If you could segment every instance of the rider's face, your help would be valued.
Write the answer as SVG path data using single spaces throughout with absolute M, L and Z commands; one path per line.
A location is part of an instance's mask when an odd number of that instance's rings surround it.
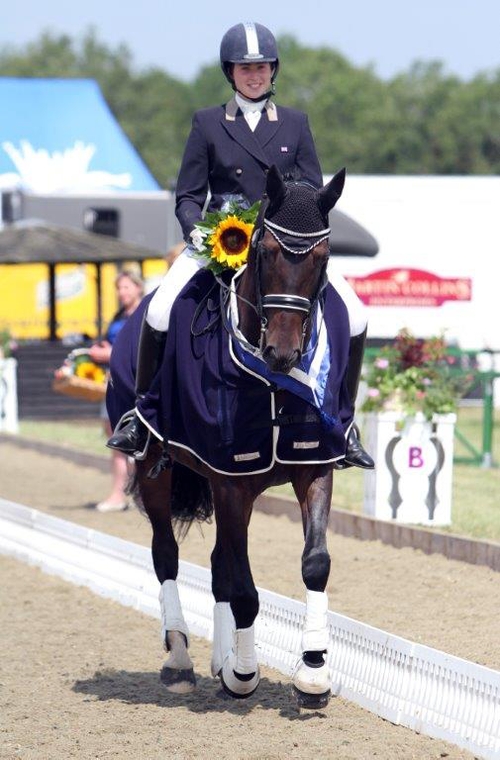
M 236 89 L 243 96 L 250 99 L 257 99 L 264 96 L 271 88 L 271 84 L 272 68 L 270 62 L 264 63 L 253 63 L 245 64 L 235 63 L 233 69 L 233 77 Z

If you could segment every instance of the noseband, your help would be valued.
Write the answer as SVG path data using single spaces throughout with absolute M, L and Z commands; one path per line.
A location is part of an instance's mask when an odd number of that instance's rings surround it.
M 284 251 L 296 256 L 302 256 L 307 254 L 320 243 L 329 237 L 330 228 L 326 228 L 317 232 L 310 232 L 306 233 L 288 229 L 275 224 L 263 217 L 260 227 L 256 231 L 253 242 L 256 248 L 256 311 L 261 324 L 259 347 L 262 352 L 268 321 L 266 314 L 266 309 L 275 309 L 297 311 L 304 315 L 302 326 L 301 353 L 304 351 L 310 315 L 315 305 L 318 301 L 327 283 L 326 262 L 323 268 L 318 286 L 312 299 L 294 294 L 280 293 L 274 293 L 261 296 L 261 261 L 264 247 L 261 240 L 264 230 L 268 230 Z

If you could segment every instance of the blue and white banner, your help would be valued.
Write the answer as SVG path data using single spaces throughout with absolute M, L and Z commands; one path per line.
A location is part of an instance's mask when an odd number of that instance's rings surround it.
M 97 83 L 92 80 L 0 77 L 0 191 L 19 189 L 40 194 L 75 192 L 144 191 L 158 191 L 160 187 L 110 110 Z

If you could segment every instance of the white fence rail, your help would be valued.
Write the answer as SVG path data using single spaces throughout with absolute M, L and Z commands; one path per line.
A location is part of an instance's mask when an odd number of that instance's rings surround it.
M 394 723 L 403 725 L 427 735 L 449 741 L 487 760 L 500 760 L 500 673 L 490 669 L 390 634 L 333 612 L 329 612 L 330 639 L 328 653 L 333 691 Z M 0 552 L 16 557 L 73 582 L 87 586 L 95 592 L 159 618 L 158 584 L 153 571 L 149 549 L 51 516 L 0 498 Z M 289 675 L 299 655 L 304 609 L 304 604 L 259 588 L 260 608 L 256 633 L 259 661 Z M 184 613 L 190 629 L 194 634 L 211 639 L 213 602 L 209 570 L 181 561 L 179 588 Z

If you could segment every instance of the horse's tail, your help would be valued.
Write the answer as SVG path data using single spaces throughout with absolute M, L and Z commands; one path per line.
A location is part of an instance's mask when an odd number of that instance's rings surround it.
M 193 522 L 210 522 L 214 511 L 212 495 L 208 480 L 206 478 L 178 462 L 174 462 L 172 474 L 171 503 L 172 516 L 177 536 L 180 540 L 185 537 Z
M 185 537 L 193 522 L 210 522 L 213 512 L 212 493 L 207 479 L 177 462 L 172 464 L 170 498 L 171 516 L 177 538 L 181 539 Z M 148 494 L 156 504 L 161 503 L 165 492 L 165 484 L 160 482 L 161 479 L 151 475 L 157 462 L 159 446 L 157 451 L 149 457 L 147 462 L 137 462 L 129 479 L 126 491 L 132 498 L 139 511 L 149 517 L 147 506 Z

